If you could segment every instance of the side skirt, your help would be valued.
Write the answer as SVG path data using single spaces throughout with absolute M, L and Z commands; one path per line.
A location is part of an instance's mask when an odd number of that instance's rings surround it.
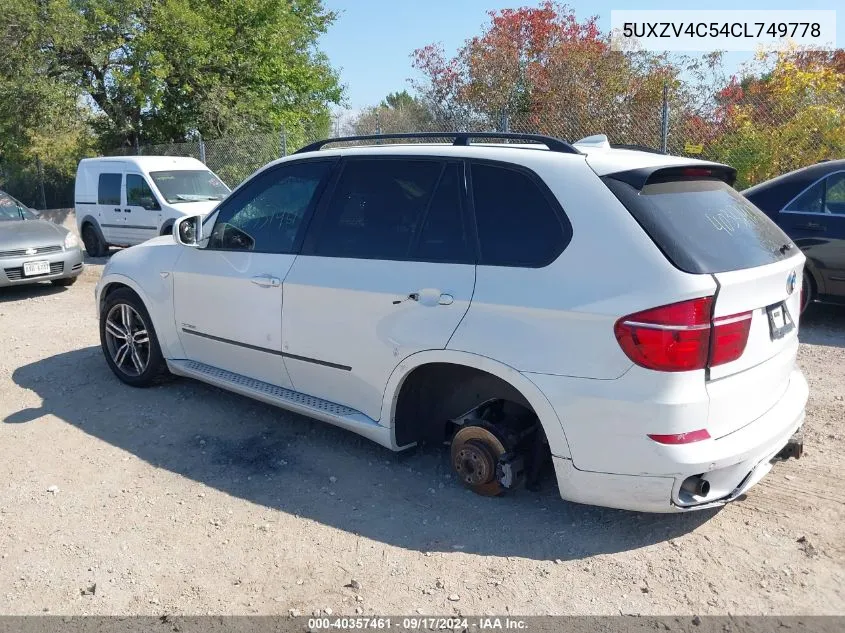
M 208 384 L 306 416 L 323 421 L 356 433 L 392 450 L 396 450 L 392 436 L 392 429 L 381 425 L 364 414 L 348 407 L 211 366 L 191 360 L 166 360 L 171 373 L 199 380 Z

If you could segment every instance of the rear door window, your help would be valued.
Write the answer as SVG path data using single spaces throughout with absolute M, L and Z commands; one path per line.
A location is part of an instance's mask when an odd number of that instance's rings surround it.
M 417 159 L 349 159 L 345 164 L 323 218 L 314 249 L 314 255 L 335 257 L 395 260 L 410 259 L 413 242 L 427 216 L 437 186 L 445 166 L 442 161 Z M 421 244 L 422 248 L 436 250 L 438 239 L 433 235 L 430 244 Z
M 795 249 L 783 249 L 791 241 L 782 230 L 754 205 L 723 181 L 714 179 L 682 180 L 647 184 L 640 190 L 609 175 L 604 181 L 673 264 L 683 271 L 696 274 L 715 273 L 767 265 L 794 255 Z
M 416 245 L 412 250 L 412 258 L 421 261 L 466 263 L 474 262 L 474 253 L 469 241 L 462 207 L 461 166 L 456 163 L 446 165 L 425 217 Z
M 121 192 L 122 174 L 118 173 L 100 173 L 98 183 L 98 203 L 104 205 L 121 206 Z

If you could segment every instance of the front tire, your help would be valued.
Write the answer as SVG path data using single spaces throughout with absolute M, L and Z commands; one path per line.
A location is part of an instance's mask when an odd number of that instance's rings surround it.
M 134 387 L 147 387 L 157 383 L 167 374 L 166 366 L 149 313 L 138 296 L 128 288 L 120 288 L 106 297 L 100 316 L 100 332 L 101 346 L 107 362 L 112 371 L 123 382 Z
M 81 237 L 87 254 L 92 257 L 101 257 L 108 254 L 108 246 L 101 237 L 98 231 L 90 224 L 86 224 L 83 228 Z

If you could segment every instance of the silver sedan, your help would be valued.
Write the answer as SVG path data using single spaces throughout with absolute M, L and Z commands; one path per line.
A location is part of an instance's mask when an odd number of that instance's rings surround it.
M 83 270 L 83 256 L 76 235 L 59 225 L 40 219 L 24 205 L 0 190 L 0 288 L 15 285 L 33 283 L 41 281 L 51 281 L 54 285 L 67 286 L 72 285 Z

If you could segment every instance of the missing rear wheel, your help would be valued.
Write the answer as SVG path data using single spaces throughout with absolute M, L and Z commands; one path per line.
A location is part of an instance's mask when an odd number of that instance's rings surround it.
M 470 425 L 462 428 L 455 435 L 451 444 L 451 462 L 456 475 L 465 487 L 482 496 L 498 496 L 505 490 L 497 478 L 497 465 L 501 456 L 506 452 L 503 443 L 488 429 L 480 426 Z

